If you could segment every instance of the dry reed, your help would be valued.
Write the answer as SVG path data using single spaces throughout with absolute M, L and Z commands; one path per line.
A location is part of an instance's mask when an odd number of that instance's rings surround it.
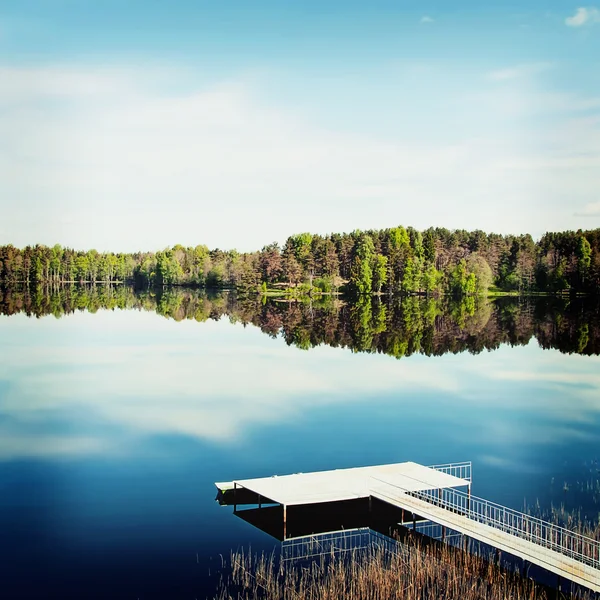
M 465 600 L 541 600 L 547 598 L 545 591 L 533 582 L 505 571 L 477 556 L 444 546 L 422 546 L 415 541 L 408 551 L 391 552 L 375 547 L 370 552 L 354 551 L 342 556 L 333 553 L 310 562 L 304 561 L 285 562 L 274 555 L 253 555 L 242 550 L 231 554 L 231 572 L 229 578 L 223 581 L 214 600 L 338 600 L 342 599 L 363 600 L 401 599 L 406 600 L 456 599 Z M 582 600 L 589 596 L 577 595 Z

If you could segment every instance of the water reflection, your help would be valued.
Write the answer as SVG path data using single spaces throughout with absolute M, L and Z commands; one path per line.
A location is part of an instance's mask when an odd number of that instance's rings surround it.
M 598 466 L 600 443 L 600 360 L 598 354 L 598 309 L 583 302 L 545 299 L 450 305 L 413 299 L 390 305 L 377 301 L 352 307 L 336 301 L 291 304 L 227 294 L 215 297 L 182 290 L 157 295 L 124 288 L 66 288 L 47 295 L 40 290 L 2 291 L 0 327 L 0 495 L 0 558 L 11 578 L 5 584 L 25 596 L 38 597 L 53 589 L 55 596 L 102 597 L 205 597 L 201 583 L 219 556 L 244 543 L 269 551 L 274 541 L 241 519 L 233 519 L 214 502 L 214 481 L 414 460 L 423 464 L 473 459 L 478 494 L 517 509 L 539 498 L 543 507 L 562 502 L 589 515 L 598 515 Z
M 232 323 L 253 324 L 272 337 L 282 336 L 288 345 L 308 349 L 322 344 L 350 349 L 357 352 L 377 352 L 400 358 L 417 353 L 433 356 L 464 351 L 474 353 L 498 348 L 502 344 L 525 345 L 534 338 L 542 348 L 556 348 L 562 352 L 592 355 L 600 354 L 600 303 L 586 298 L 529 297 L 525 298 L 504 297 L 493 300 L 472 297 L 461 299 L 409 297 L 390 299 L 375 297 L 348 304 L 336 298 L 306 299 L 301 302 L 289 302 L 257 296 L 236 297 L 233 293 L 210 294 L 177 288 L 156 292 L 136 291 L 132 288 L 103 286 L 89 287 L 72 286 L 53 289 L 0 290 L 0 314 L 11 315 L 22 312 L 29 316 L 62 315 L 84 310 L 94 314 L 101 309 L 133 309 L 151 311 L 172 319 L 198 321 L 217 320 L 226 315 Z
M 597 310 L 582 303 L 567 304 L 559 311 L 554 300 L 446 304 L 411 298 L 388 306 L 379 301 L 352 306 L 333 301 L 318 304 L 270 302 L 260 298 L 235 299 L 231 294 L 212 297 L 187 291 L 136 294 L 129 288 L 66 288 L 49 295 L 6 292 L 0 305 L 4 313 L 22 315 L 2 320 L 3 342 L 0 352 L 0 460 L 15 457 L 129 453 L 132 436 L 179 435 L 214 443 L 243 444 L 263 427 L 276 428 L 283 424 L 297 424 L 300 439 L 327 434 L 333 444 L 339 435 L 330 431 L 344 421 L 353 429 L 368 415 L 369 422 L 417 421 L 441 438 L 463 445 L 462 432 L 467 429 L 472 443 L 485 445 L 484 461 L 508 469 L 536 469 L 536 460 L 523 460 L 523 449 L 578 444 L 599 446 L 600 374 L 595 357 L 540 352 L 539 348 L 554 344 L 565 353 L 574 347 L 593 354 L 597 343 Z M 27 320 L 24 315 L 43 314 L 72 315 L 65 319 Z M 399 362 L 379 357 L 377 353 L 413 357 Z M 431 458 L 434 462 L 465 458 L 454 454 Z M 366 352 L 360 357 L 340 351 L 340 347 Z M 583 347 L 579 336 L 585 323 L 587 342 Z M 156 318 L 154 311 L 182 322 Z M 405 431 L 406 444 L 417 433 Z M 101 307 L 131 309 L 105 312 Z M 293 347 L 314 349 L 299 354 Z M 475 356 L 460 357 L 465 349 Z

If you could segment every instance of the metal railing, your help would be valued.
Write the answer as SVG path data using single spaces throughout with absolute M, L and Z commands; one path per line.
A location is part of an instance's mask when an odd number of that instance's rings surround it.
M 368 553 L 377 552 L 385 553 L 389 555 L 407 555 L 409 552 L 408 548 L 395 539 L 365 527 L 301 536 L 283 541 L 281 545 L 281 557 L 284 563 L 297 561 L 317 559 L 325 559 L 334 556 L 338 558 L 364 552 Z
M 465 461 L 467 462 L 450 463 L 430 466 L 429 468 L 448 474 L 461 479 L 467 480 L 468 482 L 472 482 L 472 461 Z
M 459 545 L 462 541 L 464 536 L 460 532 L 431 521 L 419 521 L 415 523 L 415 531 L 418 533 L 439 541 L 443 541 L 452 545 Z
M 478 523 L 483 524 L 564 555 L 596 569 L 600 569 L 600 542 L 591 538 L 543 520 L 452 488 L 417 491 L 409 491 L 395 484 L 373 477 L 377 483 L 373 486 L 374 490 L 382 484 L 394 488 L 403 495 L 413 497 L 465 517 Z
M 301 536 L 284 540 L 281 546 L 281 553 L 283 561 L 320 557 L 332 555 L 337 555 L 349 552 L 362 550 L 372 547 L 371 532 L 368 527 L 359 528 Z

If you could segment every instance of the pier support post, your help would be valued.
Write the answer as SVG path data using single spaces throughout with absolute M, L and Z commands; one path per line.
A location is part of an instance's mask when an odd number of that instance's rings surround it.
M 412 513 L 412 528 L 414 532 L 416 529 L 416 517 L 415 513 Z
M 467 503 L 467 513 L 471 512 L 470 511 L 471 497 L 471 486 L 470 482 L 468 486 Z
M 258 508 L 261 509 L 262 507 L 262 498 L 260 494 L 258 496 Z
M 287 508 L 285 504 L 283 506 L 283 538 L 284 542 L 286 540 L 287 530 Z
M 442 531 L 441 529 L 442 535 L 442 539 L 443 543 L 445 541 L 446 533 L 446 527 L 442 525 Z
M 237 485 L 234 481 L 233 488 L 233 494 L 234 508 L 233 510 L 235 514 L 237 511 Z

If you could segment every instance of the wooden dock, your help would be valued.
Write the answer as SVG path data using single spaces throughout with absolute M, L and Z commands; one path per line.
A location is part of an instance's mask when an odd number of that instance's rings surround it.
M 216 484 L 220 493 L 234 495 L 232 503 L 236 509 L 236 495 L 251 492 L 256 504 L 275 503 L 283 506 L 284 540 L 286 524 L 286 510 L 287 506 L 336 502 L 356 499 L 375 498 L 405 511 L 408 517 L 404 522 L 409 522 L 418 516 L 539 566 L 556 575 L 600 593 L 600 543 L 555 525 L 471 495 L 471 464 L 463 463 L 428 467 L 411 462 L 395 464 L 242 480 Z

